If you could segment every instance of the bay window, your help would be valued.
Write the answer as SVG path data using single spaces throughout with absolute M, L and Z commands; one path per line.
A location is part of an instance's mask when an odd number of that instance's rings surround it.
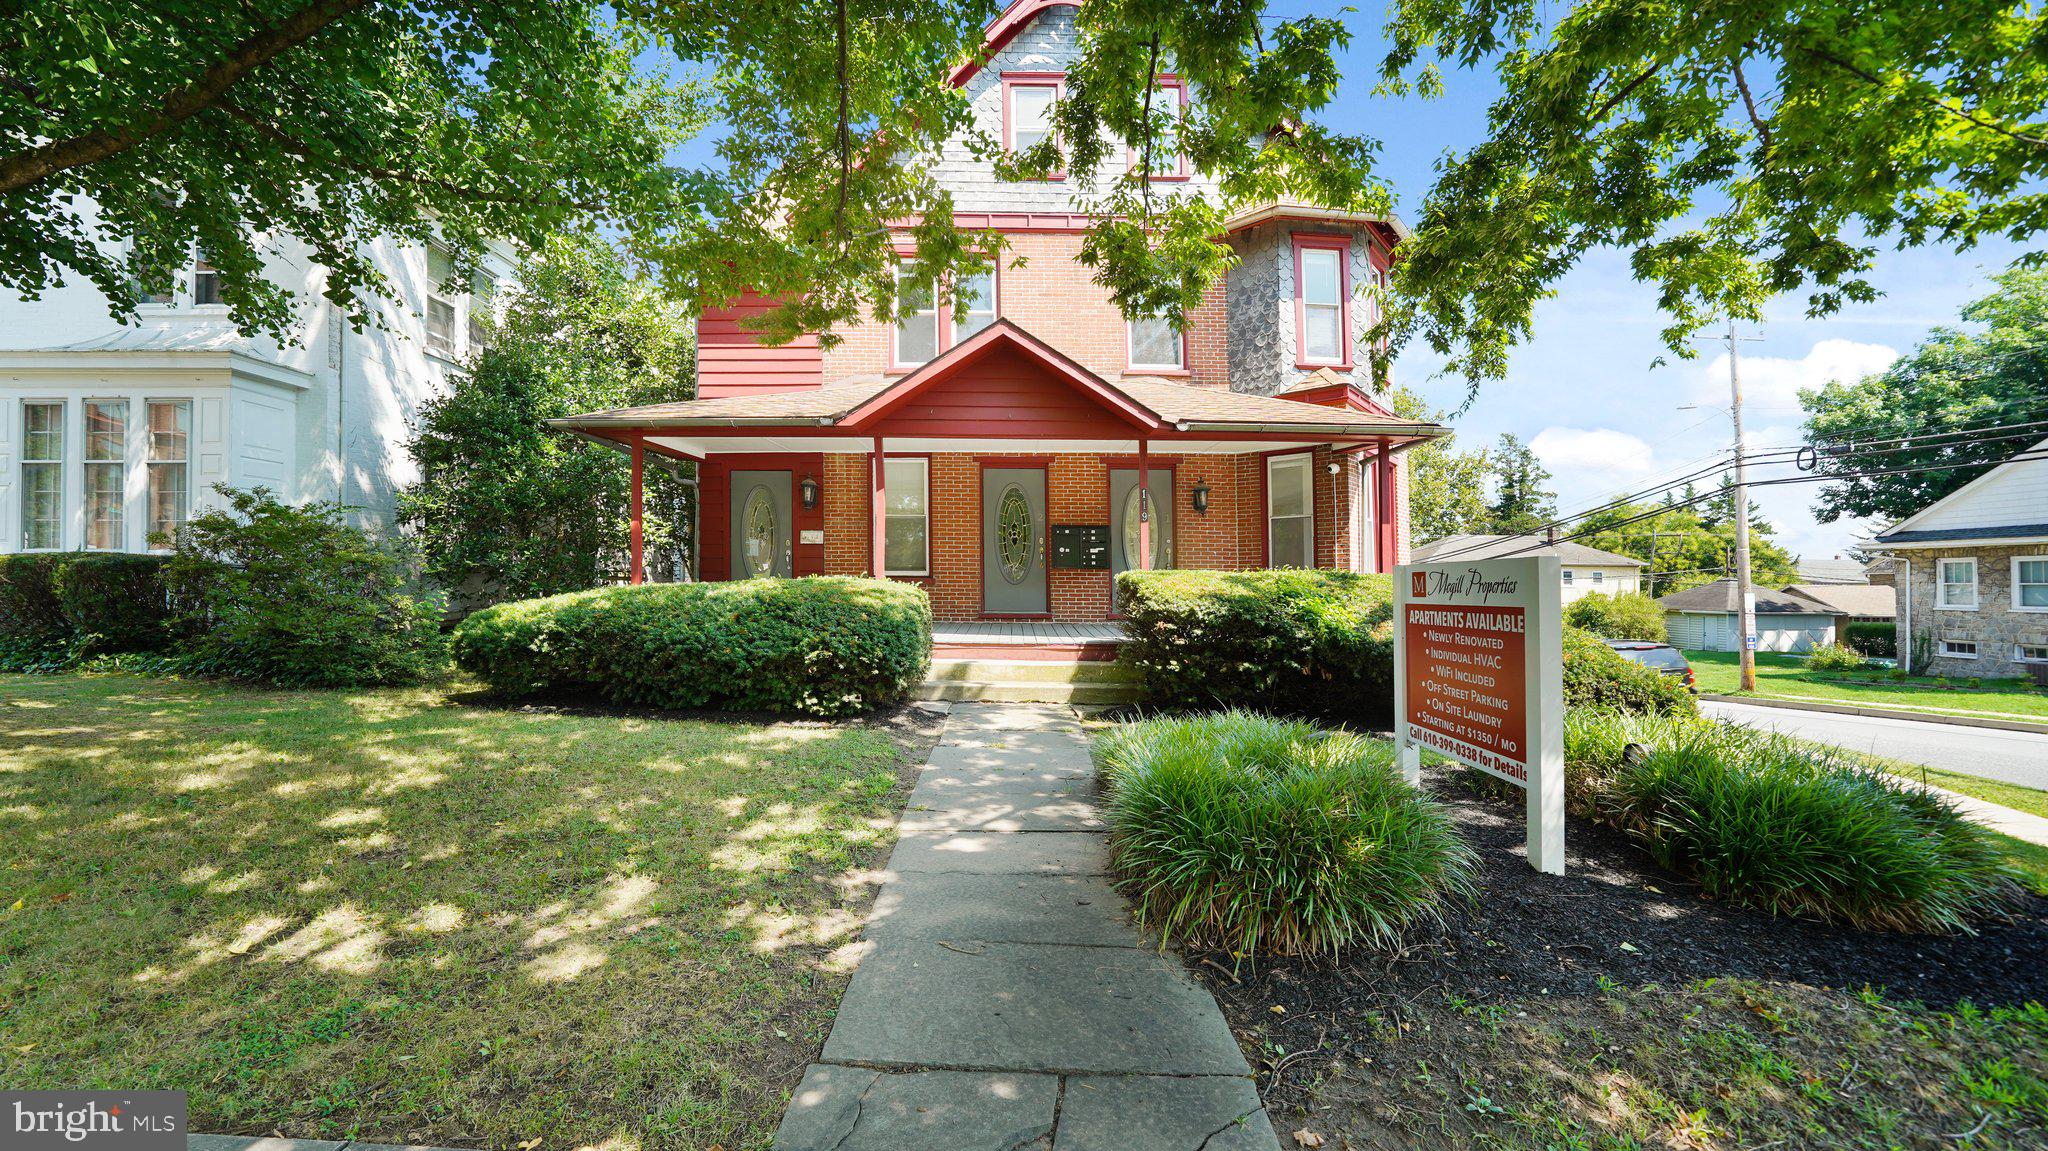
M 22 549 L 56 549 L 62 546 L 64 433 L 65 405 L 62 401 L 30 401 L 22 404 L 23 442 L 21 471 L 22 493 Z
M 1936 607 L 1945 610 L 1976 610 L 1978 605 L 1977 570 L 1975 557 L 1942 558 L 1937 561 L 1937 577 Z
M 922 457 L 884 458 L 885 496 L 884 557 L 886 575 L 929 576 L 929 459 Z
M 126 459 L 128 404 L 122 400 L 87 400 L 84 405 L 84 479 L 86 548 L 97 550 L 120 550 L 125 546 Z
M 1349 250 L 1349 238 L 1297 234 L 1294 239 L 1297 340 L 1297 365 L 1349 368 L 1351 340 L 1348 300 L 1348 272 L 1345 266 Z
M 172 536 L 187 519 L 189 501 L 189 448 L 191 421 L 191 400 L 148 400 L 147 489 L 148 527 L 151 535 Z
M 1309 568 L 1314 567 L 1314 542 L 1312 476 L 1312 455 L 1301 455 L 1270 457 L 1267 462 L 1268 568 L 1290 567 Z

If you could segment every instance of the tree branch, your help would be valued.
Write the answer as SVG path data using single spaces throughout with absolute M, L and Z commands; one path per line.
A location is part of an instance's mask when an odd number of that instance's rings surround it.
M 1749 118 L 1756 131 L 1763 150 L 1767 155 L 1771 148 L 1771 137 L 1769 127 L 1759 113 L 1758 107 L 1746 79 L 1740 59 L 1733 64 L 1734 79 L 1744 103 Z
M 1993 119 L 1989 119 L 1936 97 L 1921 97 L 1922 101 L 1980 128 L 1989 130 L 2034 147 L 2048 148 L 2048 139 L 2025 131 L 2009 128 Z M 1874 87 L 1882 88 L 1888 86 L 1883 78 L 1822 49 L 1802 47 L 1802 51 L 1814 58 L 1855 75 Z
M 145 118 L 119 128 L 97 130 L 48 143 L 0 158 L 0 193 L 14 192 L 56 174 L 117 155 L 220 103 L 236 82 L 274 58 L 304 42 L 342 18 L 378 0 L 312 0 L 306 6 L 271 25 L 257 29 L 188 84 L 165 94 Z
M 1590 119 L 1595 122 L 1602 119 L 1640 86 L 1659 72 L 1664 65 L 1663 60 L 1653 63 L 1605 101 L 1594 111 Z

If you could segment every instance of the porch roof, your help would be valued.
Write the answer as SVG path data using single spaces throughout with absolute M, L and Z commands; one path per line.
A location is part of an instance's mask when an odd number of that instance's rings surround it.
M 900 376 L 870 375 L 842 379 L 817 388 L 701 399 L 607 410 L 550 421 L 558 429 L 619 441 L 658 435 L 701 437 L 757 437 L 777 432 L 809 436 L 858 436 L 881 433 L 893 413 L 984 359 L 1009 351 L 1036 367 L 1039 388 L 1076 393 L 1090 401 L 1122 439 L 1253 440 L 1280 435 L 1295 440 L 1410 443 L 1449 434 L 1441 425 L 1353 408 L 1226 391 L 1140 376 L 1107 381 L 1005 318 L 915 370 Z M 1002 439 L 1009 433 L 978 420 L 963 420 L 953 437 Z M 935 435 L 928 425 L 918 435 Z

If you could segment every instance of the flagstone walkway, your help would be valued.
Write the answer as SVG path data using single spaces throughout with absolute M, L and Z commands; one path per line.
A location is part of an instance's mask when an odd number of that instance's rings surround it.
M 1107 882 L 1106 834 L 1097 812 L 1092 767 L 1080 726 L 1069 709 L 1039 705 L 958 705 L 907 803 L 898 845 L 864 934 L 869 949 L 851 981 L 818 1064 L 809 1066 L 775 1137 L 776 1151 L 1278 1151 L 1245 1061 L 1213 998 L 1129 922 L 1124 903 Z

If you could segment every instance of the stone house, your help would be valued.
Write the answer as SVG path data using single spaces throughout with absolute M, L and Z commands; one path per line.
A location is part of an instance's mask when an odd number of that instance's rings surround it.
M 950 284 L 904 286 L 918 306 L 897 323 L 858 322 L 828 349 L 814 336 L 767 348 L 742 322 L 774 301 L 751 296 L 706 309 L 700 319 L 697 399 L 558 420 L 561 429 L 618 445 L 643 468 L 647 454 L 696 462 L 700 478 L 699 575 L 706 580 L 833 573 L 882 575 L 925 585 L 939 620 L 1099 625 L 1113 618 L 1113 576 L 1130 568 L 1313 567 L 1384 573 L 1407 556 L 1404 450 L 1447 429 L 1396 416 L 1369 393 L 1368 334 L 1402 228 L 1396 220 L 1284 202 L 1249 205 L 1226 221 L 1227 239 L 1241 258 L 1179 330 L 1162 318 L 1126 320 L 1078 257 L 1090 218 L 1078 213 L 1063 179 L 1006 182 L 960 138 L 950 143 L 931 168 L 953 194 L 960 226 L 1002 232 L 1023 262 Z M 1015 0 L 988 29 L 983 50 L 953 73 L 982 129 L 1018 148 L 1037 142 L 1079 47 L 1073 3 Z M 1162 195 L 1215 196 L 1215 184 L 1180 158 L 1154 179 Z M 1168 74 L 1160 85 L 1186 105 L 1202 99 Z M 907 220 L 898 253 L 911 255 Z
M 1929 673 L 1965 677 L 2009 677 L 2029 674 L 2031 668 L 2048 663 L 2048 440 L 2044 440 L 1877 536 L 1872 544 L 1894 557 L 1897 583 L 1897 622 L 1901 655 L 1924 652 Z

